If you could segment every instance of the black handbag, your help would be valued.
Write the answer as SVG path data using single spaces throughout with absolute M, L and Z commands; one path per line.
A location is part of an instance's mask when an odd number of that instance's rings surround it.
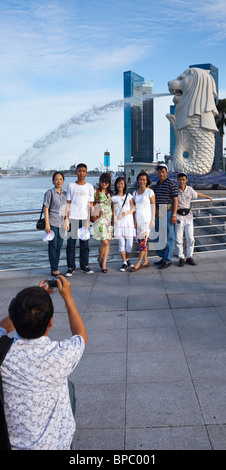
M 185 208 L 181 209 L 178 209 L 177 212 L 179 215 L 185 216 L 189 214 L 190 210 L 190 208 Z
M 0 372 L 0 450 L 11 450 L 11 446 L 10 444 L 7 425 L 5 417 L 4 406 L 3 388 L 1 374 Z M 0 365 L 1 365 L 13 341 L 13 339 L 8 337 L 7 335 L 4 335 L 0 337 Z
M 43 230 L 41 231 L 45 230 L 45 219 L 46 218 L 42 217 L 44 209 L 44 205 L 43 203 L 42 209 L 40 215 L 40 217 L 36 224 L 36 229 L 39 230 Z M 50 212 L 50 209 L 52 201 L 52 189 L 51 191 L 51 197 L 50 201 L 49 210 Z

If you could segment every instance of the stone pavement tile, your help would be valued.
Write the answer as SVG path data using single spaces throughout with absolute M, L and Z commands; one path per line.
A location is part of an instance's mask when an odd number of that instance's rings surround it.
M 219 263 L 213 261 L 211 262 L 205 262 L 205 260 L 204 256 L 200 259 L 198 259 L 197 255 L 194 255 L 194 260 L 199 264 L 195 266 L 185 265 L 186 269 L 190 271 L 195 275 L 199 273 L 201 278 L 201 273 L 210 272 L 217 272 L 221 271 L 222 272 L 224 270 L 223 267 L 221 267 Z
M 215 308 L 221 319 L 224 323 L 225 325 L 226 323 L 226 309 L 225 305 L 221 306 L 215 306 Z
M 226 294 L 225 293 L 225 284 L 224 282 L 219 283 L 218 280 L 215 284 L 215 282 L 211 283 L 201 283 L 200 286 L 204 292 L 208 295 L 209 294 L 217 294 L 217 296 Z
M 72 448 L 77 451 L 82 450 L 124 450 L 124 429 L 105 429 L 107 428 L 101 429 L 81 429 L 77 428 L 73 441 Z
M 187 294 L 201 292 L 202 288 L 197 281 L 193 273 L 184 273 L 178 272 L 177 274 L 173 274 L 168 278 L 164 277 L 163 279 L 163 283 L 165 290 L 167 294 L 174 294 L 189 293 Z
M 213 450 L 226 450 L 226 426 L 225 424 L 223 425 L 207 425 L 207 429 L 212 446 Z
M 150 274 L 150 271 L 145 269 L 142 271 L 142 275 L 137 276 L 136 273 L 131 273 L 131 275 L 129 275 L 129 290 L 128 292 L 129 296 L 132 295 L 147 295 L 147 293 L 154 295 L 154 294 L 158 295 L 159 294 L 165 293 L 164 288 L 164 286 L 161 278 L 159 274 L 156 272 Z
M 167 328 L 163 327 L 155 327 L 151 328 L 146 328 L 128 329 L 128 351 L 132 352 L 139 351 L 152 351 L 177 350 L 182 348 L 181 345 L 180 339 L 175 327 L 174 328 L 170 327 Z
M 222 324 L 222 320 L 217 312 L 215 307 L 198 307 L 194 308 L 182 308 L 172 309 L 172 313 L 177 326 L 192 326 L 196 327 L 201 325 Z
M 209 349 L 207 350 L 190 350 L 186 352 L 186 357 L 190 372 L 193 380 L 207 380 L 205 381 L 213 380 L 226 379 L 226 349 Z
M 190 374 L 184 354 L 182 350 L 170 351 L 160 350 L 156 351 L 131 352 L 128 353 L 127 366 L 127 383 L 161 382 L 184 381 L 190 379 Z
M 71 290 L 72 295 L 75 303 L 80 313 L 84 312 L 86 308 L 90 295 L 90 289 L 86 286 L 81 286 L 80 285 L 79 290 L 76 291 L 72 289 Z M 54 306 L 54 311 L 57 312 L 66 312 L 66 309 L 64 300 L 61 296 L 56 289 L 52 297 L 53 302 Z
M 126 427 L 136 427 L 174 426 L 203 425 L 203 419 L 195 393 L 193 386 L 189 381 L 179 382 L 143 383 L 133 384 L 127 383 Z
M 108 272 L 107 274 L 101 273 L 103 272 L 97 273 L 96 272 L 95 279 L 95 286 L 99 286 L 104 289 L 106 288 L 108 289 L 110 285 L 111 287 L 114 290 L 119 288 L 126 289 L 124 288 L 128 286 L 128 274 L 127 272 L 123 273 L 119 271 L 114 273 L 113 268 L 109 269 L 108 267 Z
M 194 327 L 194 326 L 183 326 L 178 327 L 178 330 L 183 347 L 186 352 L 190 350 L 196 350 L 205 351 L 215 349 L 220 349 L 225 348 L 226 342 L 226 330 L 225 326 L 211 324 L 213 325 L 203 325 Z
M 204 307 L 213 306 L 212 302 L 207 295 L 208 294 L 202 293 L 184 293 L 182 294 L 169 294 L 168 297 L 169 303 L 171 308 L 180 308 L 183 306 L 184 308 L 193 307 Z
M 211 446 L 205 426 L 197 425 L 193 426 L 178 426 L 180 427 L 172 426 L 155 428 L 157 427 L 147 428 L 126 429 L 126 436 L 125 449 L 128 450 L 211 450 Z
M 72 277 L 68 278 L 67 278 L 71 283 L 72 286 L 76 286 L 74 287 L 77 288 L 77 286 L 91 286 L 95 284 L 97 274 L 88 275 L 83 272 L 79 269 L 76 268 L 76 269 Z M 67 270 L 63 271 L 66 272 L 66 271 Z
M 225 424 L 226 422 L 225 392 L 226 388 L 226 377 L 225 379 L 202 381 L 199 379 L 194 381 L 194 385 L 201 408 L 204 421 L 207 424 Z
M 162 327 L 174 327 L 175 325 L 171 309 L 164 309 L 160 310 L 140 310 L 139 311 L 135 310 L 128 311 L 128 328 L 141 328 Z
M 127 328 L 127 321 L 128 311 L 107 311 L 88 312 L 86 311 L 83 317 L 88 334 L 89 334 L 89 330 L 100 330 L 104 331 L 107 329 L 113 330 L 118 329 L 122 329 Z M 96 332 L 92 331 L 93 335 Z
M 127 292 L 119 288 L 118 291 L 116 288 L 114 289 L 111 288 L 111 284 L 109 282 L 108 288 L 104 289 L 102 286 L 94 287 L 88 301 L 86 308 L 87 312 L 90 311 L 102 311 L 123 310 L 127 310 Z
M 211 271 L 210 271 L 207 269 L 206 268 L 203 272 L 195 271 L 194 274 L 195 277 L 199 283 L 215 284 L 223 282 L 224 274 L 225 273 L 218 269 L 215 269 Z
M 222 270 L 223 271 L 225 271 L 226 269 L 226 261 L 225 260 L 221 262 L 219 261 L 217 262 L 218 268 Z
M 69 324 L 68 316 L 65 310 L 65 313 L 61 312 L 54 312 L 53 319 L 53 328 L 51 328 L 49 332 L 49 336 L 52 341 L 60 341 L 63 339 L 70 339 L 72 335 L 71 332 Z
M 128 298 L 128 310 L 138 310 L 149 309 L 147 310 L 154 309 L 160 309 L 169 308 L 169 304 L 167 296 L 163 293 L 164 294 L 153 296 L 155 295 L 130 295 Z
M 87 342 L 86 349 L 86 353 L 96 353 L 98 350 L 98 353 L 105 353 L 126 352 L 127 344 L 127 329 L 119 329 L 115 331 L 111 329 L 103 329 L 102 324 L 98 330 L 87 330 L 89 340 Z
M 161 280 L 151 280 L 147 279 L 143 282 L 139 283 L 139 279 L 138 277 L 138 282 L 134 285 L 130 285 L 128 294 L 129 296 L 134 295 L 132 296 L 136 295 L 139 296 L 144 295 L 146 296 L 148 292 L 148 294 L 154 296 L 154 295 L 159 296 L 160 296 L 165 293 L 164 286 Z
M 212 304 L 212 305 L 217 306 L 225 306 L 226 304 L 226 291 L 223 293 L 207 293 L 207 295 L 209 299 Z
M 4 298 L 6 299 L 0 299 L 0 320 L 1 320 L 8 315 L 8 311 L 9 303 L 10 303 L 8 298 Z
M 122 429 L 125 424 L 125 385 L 116 383 L 108 384 L 101 383 L 101 384 L 91 384 L 84 385 L 76 383 L 75 382 L 76 405 L 76 421 L 78 428 L 89 429 L 117 428 Z
M 85 352 L 80 362 L 76 368 L 74 372 L 72 372 L 71 377 L 75 384 L 109 384 L 124 383 L 126 378 L 126 353 L 100 353 L 102 354 L 95 353 L 89 354 Z M 88 348 L 88 341 L 87 346 Z

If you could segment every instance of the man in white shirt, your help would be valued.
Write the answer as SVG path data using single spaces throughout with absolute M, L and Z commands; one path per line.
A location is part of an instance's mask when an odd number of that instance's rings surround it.
M 9 315 L 0 322 L 0 336 L 10 333 L 15 328 L 17 333 L 11 346 L 1 366 L 4 398 L 4 407 L 10 442 L 12 450 L 69 450 L 76 427 L 69 396 L 68 377 L 77 365 L 83 354 L 87 338 L 86 330 L 71 294 L 71 285 L 64 276 L 59 275 L 57 282 L 59 293 L 65 301 L 72 337 L 59 342 L 50 340 L 48 333 L 53 324 L 53 316 L 54 310 L 50 294 L 53 290 L 44 280 L 38 286 L 26 288 L 19 292 L 11 302 L 9 308 Z
M 75 254 L 76 240 L 78 237 L 78 229 L 86 228 L 88 233 L 90 222 L 90 208 L 93 204 L 94 200 L 94 190 L 93 186 L 85 181 L 87 174 L 87 166 L 81 162 L 77 167 L 76 171 L 77 179 L 74 183 L 69 183 L 67 189 L 67 195 L 66 224 L 67 231 L 70 231 L 70 237 L 67 241 L 67 260 L 68 270 L 66 274 L 67 277 L 71 277 L 76 267 L 75 262 Z M 89 232 L 87 239 L 80 239 L 80 269 L 87 274 L 93 274 L 93 272 L 89 266 L 89 240 L 88 242 Z
M 190 208 L 192 199 L 197 199 L 198 197 L 207 198 L 212 200 L 212 197 L 197 192 L 191 187 L 187 185 L 188 177 L 186 173 L 180 172 L 177 177 L 179 186 L 178 197 L 177 221 L 176 226 L 176 253 L 179 258 L 179 266 L 182 267 L 184 266 L 185 259 L 183 251 L 183 237 L 185 232 L 186 246 L 186 263 L 192 265 L 197 265 L 197 264 L 192 257 L 194 249 L 194 237 L 193 218 L 193 214 Z

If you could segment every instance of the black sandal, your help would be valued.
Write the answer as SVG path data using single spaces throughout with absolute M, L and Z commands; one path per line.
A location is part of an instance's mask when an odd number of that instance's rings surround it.
M 105 268 L 102 268 L 102 273 L 107 273 L 109 271 Z

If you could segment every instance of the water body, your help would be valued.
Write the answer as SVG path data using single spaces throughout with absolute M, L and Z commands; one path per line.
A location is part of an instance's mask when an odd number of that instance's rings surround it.
M 61 124 L 55 129 L 44 137 L 39 139 L 20 156 L 17 161 L 13 164 L 13 168 L 24 168 L 31 165 L 34 166 L 36 161 L 38 161 L 38 157 L 42 154 L 53 144 L 66 138 L 69 138 L 77 134 L 81 125 L 87 124 L 91 124 L 99 120 L 103 120 L 106 113 L 117 111 L 127 105 L 139 103 L 142 98 L 143 101 L 147 100 L 170 95 L 169 93 L 163 93 L 161 94 L 147 94 L 140 96 L 125 99 L 115 100 L 102 106 L 94 106 L 81 114 L 70 118 L 69 120 Z
M 53 188 L 52 177 L 4 177 L 0 178 L 0 186 L 2 197 L 0 201 L 0 212 L 6 211 L 35 210 L 41 209 L 43 201 L 44 194 L 48 189 Z M 63 189 L 67 190 L 67 184 L 75 181 L 77 176 L 65 177 Z M 99 181 L 99 177 L 87 177 L 86 181 L 94 185 Z

